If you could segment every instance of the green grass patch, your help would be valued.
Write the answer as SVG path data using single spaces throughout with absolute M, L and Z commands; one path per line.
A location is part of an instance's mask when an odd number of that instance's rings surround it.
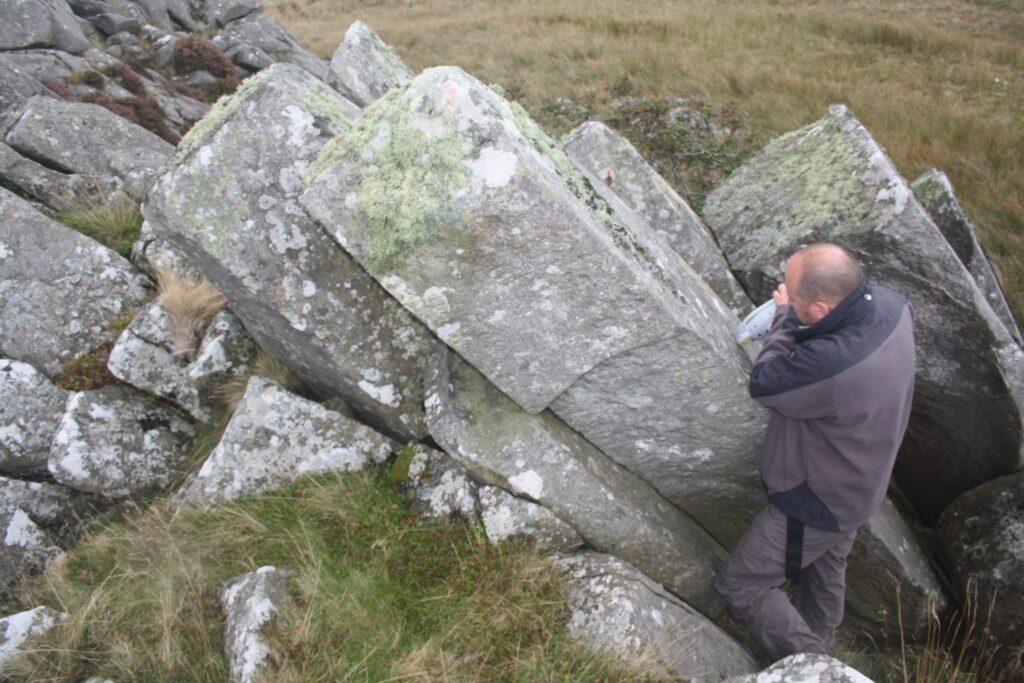
M 142 214 L 138 204 L 126 198 L 121 198 L 106 204 L 84 207 L 80 209 L 61 213 L 58 217 L 60 221 L 69 227 L 92 238 L 125 257 L 129 257 L 132 246 L 138 237 L 142 222 Z
M 375 471 L 305 480 L 288 491 L 207 510 L 185 509 L 177 513 L 165 502 L 88 534 L 60 566 L 21 588 L 16 597 L 22 609 L 44 604 L 67 611 L 72 616 L 7 673 L 18 680 L 79 681 L 95 674 L 123 681 L 226 681 L 219 583 L 268 563 L 300 572 L 293 585 L 298 605 L 267 635 L 279 655 L 274 681 L 486 680 L 490 681 L 637 680 L 637 675 L 588 652 L 568 639 L 562 581 L 540 556 L 518 544 L 489 545 L 479 527 L 458 523 L 439 525 L 419 522 L 384 472 Z

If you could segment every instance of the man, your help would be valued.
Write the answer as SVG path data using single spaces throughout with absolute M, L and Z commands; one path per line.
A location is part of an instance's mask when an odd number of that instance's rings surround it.
M 759 456 L 761 474 L 769 495 L 769 507 L 757 516 L 724 565 L 714 584 L 735 617 L 742 619 L 758 644 L 775 660 L 796 652 L 829 653 L 843 615 L 846 560 L 858 528 L 876 512 L 885 496 L 894 461 L 909 419 L 914 380 L 914 347 L 911 311 L 906 301 L 892 291 L 866 283 L 857 260 L 844 247 L 818 242 L 796 253 L 787 264 L 785 280 L 772 295 L 778 307 L 770 331 L 755 362 L 750 383 L 750 395 L 772 411 Z M 794 584 L 794 603 L 790 601 L 782 586 L 788 577 Z

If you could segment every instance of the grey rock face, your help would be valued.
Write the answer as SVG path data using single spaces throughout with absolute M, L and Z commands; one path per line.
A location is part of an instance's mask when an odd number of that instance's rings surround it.
M 262 0 L 206 0 L 202 3 L 192 3 L 205 6 L 205 18 L 207 23 L 211 25 L 224 26 L 231 22 L 242 18 L 254 12 L 262 11 Z
M 681 256 L 704 280 L 715 293 L 737 314 L 743 314 L 751 308 L 751 302 L 730 271 L 725 259 L 710 233 L 690 207 L 644 159 L 630 143 L 615 131 L 600 122 L 586 122 L 567 135 L 563 143 L 566 152 L 577 165 L 591 174 L 597 181 L 591 181 L 599 191 L 602 186 L 615 193 Z
M 709 620 L 633 567 L 611 556 L 588 552 L 557 560 L 556 564 L 569 581 L 570 633 L 597 649 L 612 652 L 627 661 L 641 661 L 656 679 L 691 681 L 695 683 L 721 681 L 730 676 L 756 671 L 756 662 L 746 650 Z
M 67 618 L 67 614 L 44 607 L 37 608 L 8 616 L 0 619 L 0 667 L 6 664 L 18 656 L 23 646 L 33 638 L 44 635 Z
M 79 523 L 91 517 L 97 509 L 98 501 L 91 496 L 60 485 L 40 482 L 32 482 L 0 477 L 0 507 L 16 507 L 25 512 L 34 523 L 48 532 L 59 542 L 75 532 L 79 528 Z
M 293 601 L 288 590 L 288 581 L 296 576 L 295 572 L 265 565 L 257 570 L 232 579 L 222 584 L 221 604 L 226 614 L 225 627 L 225 655 L 229 664 L 229 674 L 231 683 L 251 683 L 263 672 L 274 654 L 260 632 L 292 605 Z
M 18 508 L 2 507 L 0 511 L 0 591 L 12 584 L 22 575 L 43 571 L 56 559 L 62 555 L 62 551 L 54 545 L 49 536 L 35 524 L 25 512 Z
M 344 38 L 331 59 L 327 83 L 361 107 L 367 106 L 385 94 L 388 90 L 402 85 L 412 79 L 413 74 L 393 49 L 385 43 L 371 28 L 361 21 L 356 21 L 347 30 Z
M 57 481 L 78 490 L 115 498 L 146 495 L 167 488 L 181 473 L 194 432 L 194 426 L 178 411 L 124 386 L 109 386 L 96 390 L 73 394 L 54 439 L 49 460 L 49 470 Z
M 847 108 L 836 104 L 818 123 L 777 139 L 737 171 L 708 198 L 704 215 L 732 266 L 754 300 L 764 300 L 783 277 L 784 262 L 800 245 L 819 240 L 836 241 L 855 251 L 870 280 L 902 293 L 914 306 L 917 346 L 916 394 L 909 430 L 895 468 L 898 482 L 922 515 L 931 522 L 956 495 L 982 482 L 1021 467 L 1022 407 L 1014 401 L 1012 382 L 998 355 L 999 347 L 1015 344 L 953 251 L 881 149 Z
M 12 0 L 4 3 L 0 15 L 0 50 L 10 50 L 40 46 L 53 47 L 74 54 L 80 54 L 91 46 L 85 37 L 67 3 L 62 0 Z
M 115 193 L 118 184 L 98 178 L 74 174 L 66 174 L 53 170 L 19 154 L 5 144 L 0 143 L 0 178 L 5 186 L 57 212 L 69 211 L 100 203 Z
M 243 497 L 256 496 L 285 487 L 306 475 L 360 470 L 368 464 L 383 462 L 396 447 L 393 442 L 369 428 L 311 401 L 295 395 L 260 377 L 253 377 L 238 408 L 229 423 L 221 441 L 176 500 L 181 503 L 217 503 Z
M 71 102 L 43 97 L 34 97 L 28 101 L 23 114 L 7 133 L 3 141 L 21 154 L 59 172 L 98 176 L 103 180 L 111 178 L 124 185 L 125 192 L 139 200 L 159 167 L 173 154 L 173 147 L 161 138 L 98 105 Z M 118 140 L 117 146 L 109 144 L 110 140 Z
M 1003 291 L 973 227 L 968 220 L 955 194 L 951 183 L 945 173 L 933 168 L 921 176 L 911 184 L 913 192 L 963 264 L 971 274 L 977 286 L 993 310 L 1018 344 L 1022 344 L 1022 337 L 1007 303 Z
M 19 67 L 5 55 L 0 54 L 0 135 L 4 134 L 9 124 L 13 122 L 8 119 L 32 96 L 44 94 L 47 89 L 27 71 Z
M 474 521 L 478 518 L 477 484 L 463 467 L 445 453 L 422 446 L 411 445 L 404 448 L 393 470 L 405 469 L 402 487 L 414 510 L 424 518 L 437 521 L 458 518 Z
M 181 144 L 174 165 L 154 186 L 143 209 L 148 223 L 218 287 L 258 343 L 289 366 L 322 396 L 344 398 L 367 423 L 398 437 L 411 440 L 424 434 L 420 356 L 434 343 L 412 316 L 398 305 L 307 216 L 297 202 L 310 161 L 330 136 L 348 128 L 356 108 L 300 68 L 279 64 L 247 80 L 233 98 L 221 101 Z
M 961 495 L 942 513 L 937 527 L 943 553 L 955 587 L 961 597 L 966 596 L 972 585 L 976 594 L 971 597 L 979 615 L 987 615 L 991 606 L 992 614 L 989 630 L 990 647 L 1001 662 L 1016 660 L 1024 666 L 1024 624 L 1020 617 L 1024 610 L 1024 472 L 1018 472 L 988 482 Z
M 724 551 L 708 534 L 634 475 L 614 463 L 549 413 L 529 415 L 488 382 L 480 373 L 453 354 L 440 355 L 434 374 L 428 381 L 427 415 L 432 437 L 477 478 L 542 505 L 572 527 L 595 549 L 613 554 L 634 565 L 706 614 L 715 614 L 722 608 L 710 585 L 724 558 Z
M 800 653 L 790 656 L 778 661 L 770 667 L 756 674 L 729 679 L 726 683 L 778 683 L 782 682 L 819 683 L 873 683 L 869 678 L 838 660 L 826 655 Z
M 39 213 L 27 202 L 0 187 L 0 354 L 32 364 L 52 378 L 60 373 L 64 362 L 77 357 L 113 340 L 110 324 L 128 311 L 140 305 L 147 294 L 145 278 L 117 253 Z
M 224 310 L 216 315 L 210 323 L 199 346 L 199 351 L 188 367 L 188 377 L 202 393 L 246 372 L 257 351 L 256 347 L 237 318 L 230 311 Z
M 45 473 L 51 442 L 62 417 L 69 393 L 53 385 L 48 378 L 27 363 L 0 358 L 0 474 L 23 474 Z
M 262 63 L 257 54 L 262 53 L 275 61 L 289 63 L 304 69 L 325 82 L 328 76 L 328 64 L 307 49 L 292 36 L 285 28 L 272 18 L 264 14 L 251 14 L 229 24 L 219 34 L 234 46 L 244 46 L 256 52 L 247 53 Z M 236 47 L 232 57 L 236 64 L 246 67 L 245 53 L 239 51 Z
M 478 492 L 478 497 L 481 517 L 488 540 L 495 545 L 514 537 L 524 537 L 529 539 L 533 547 L 540 550 L 570 553 L 584 545 L 584 541 L 574 529 L 543 507 L 525 499 L 514 496 L 499 488 L 491 486 L 481 486 Z

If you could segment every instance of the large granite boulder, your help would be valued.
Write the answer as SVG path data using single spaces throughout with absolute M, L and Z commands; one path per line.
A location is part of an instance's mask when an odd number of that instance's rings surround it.
M 229 422 L 221 440 L 202 466 L 189 480 L 175 499 L 180 503 L 210 504 L 264 494 L 285 487 L 306 475 L 360 470 L 369 464 L 383 462 L 396 447 L 393 442 L 364 425 L 302 397 L 290 393 L 269 381 L 254 375 L 250 380 L 240 404 Z
M 174 152 L 173 146 L 156 135 L 99 105 L 65 101 L 46 97 L 33 97 L 27 103 L 21 116 L 4 137 L 4 142 L 19 153 L 60 172 L 98 176 L 103 180 L 111 179 L 124 186 L 124 190 L 134 198 L 140 199 L 160 167 Z
M 63 415 L 69 392 L 53 385 L 47 377 L 28 364 L 7 359 L 0 359 L 0 474 L 28 475 L 45 473 L 51 443 Z
M 626 139 L 604 124 L 596 121 L 584 123 L 566 136 L 563 141 L 564 150 L 576 164 L 596 178 L 595 188 L 605 187 L 616 194 L 679 254 L 704 280 L 713 291 L 737 314 L 745 314 L 751 307 L 751 301 L 730 271 L 727 263 L 712 235 L 689 206 Z
M 371 28 L 361 21 L 355 21 L 346 32 L 344 38 L 331 59 L 327 81 L 337 91 L 360 106 L 366 107 L 384 95 L 388 90 L 402 85 L 412 79 L 413 74 L 393 49 L 383 41 Z
M 79 54 L 90 48 L 90 44 L 78 24 L 74 14 L 65 0 L 9 0 L 0 7 L 0 50 L 11 50 L 42 46 L 57 48 L 68 53 Z
M 1022 393 L 999 353 L 1004 347 L 1018 347 L 954 252 L 880 147 L 846 107 L 835 104 L 821 121 L 779 138 L 735 172 L 725 184 L 710 195 L 703 211 L 734 271 L 755 300 L 764 300 L 782 278 L 786 259 L 803 244 L 821 240 L 835 241 L 853 250 L 863 265 L 869 280 L 898 291 L 913 304 L 917 338 L 917 373 L 914 405 L 908 433 L 896 464 L 896 477 L 905 493 L 929 522 L 959 494 L 991 478 L 1014 471 L 1021 466 L 1022 434 L 1021 404 L 1015 395 Z
M 980 620 L 985 620 L 991 611 L 991 620 L 988 625 L 989 645 L 995 656 L 1004 663 L 1015 659 L 1024 668 L 1024 621 L 1020 618 L 1024 611 L 1024 470 L 985 483 L 961 495 L 942 514 L 937 525 L 942 550 L 952 580 L 960 597 L 972 601 L 970 607 L 976 610 Z
M 967 218 L 955 194 L 949 178 L 941 171 L 933 168 L 917 178 L 911 185 L 913 192 L 963 264 L 971 274 L 976 284 L 997 316 L 1018 343 L 1022 344 L 1022 337 L 997 278 L 973 227 Z
M 494 545 L 510 539 L 519 538 L 528 539 L 532 547 L 541 551 L 557 551 L 569 554 L 584 545 L 584 540 L 572 527 L 557 517 L 546 508 L 493 486 L 480 486 L 478 493 L 481 520 L 488 539 Z
M 24 575 L 41 572 L 64 553 L 55 545 L 49 535 L 39 528 L 23 510 L 13 507 L 0 507 L 0 593 Z
M 612 556 L 587 552 L 555 560 L 556 565 L 568 580 L 568 600 L 571 614 L 568 626 L 571 634 L 596 649 L 612 653 L 626 661 L 640 662 L 654 680 L 683 680 L 699 683 L 719 682 L 728 677 L 756 671 L 756 661 L 742 646 L 708 619 L 667 591 L 635 568 Z
M 328 76 L 328 64 L 297 41 L 287 30 L 271 17 L 261 13 L 254 13 L 232 22 L 223 28 L 214 41 L 219 38 L 226 42 L 225 53 L 238 65 L 250 71 L 264 68 L 274 62 L 284 62 L 303 68 L 321 80 L 326 81 Z
M 256 570 L 222 583 L 220 601 L 225 614 L 225 654 L 229 668 L 229 680 L 233 683 L 250 683 L 261 678 L 277 655 L 262 635 L 262 631 L 267 628 L 294 604 L 288 588 L 288 582 L 296 576 L 295 572 L 270 566 L 263 566 Z
M 309 218 L 296 201 L 311 160 L 330 137 L 349 128 L 356 108 L 302 69 L 288 65 L 276 65 L 248 79 L 234 96 L 221 100 L 201 123 L 182 141 L 172 167 L 155 183 L 143 209 L 147 222 L 224 294 L 231 308 L 259 344 L 291 368 L 321 396 L 344 398 L 364 421 L 404 440 L 424 435 L 420 357 L 433 343 L 428 333 Z
M 43 636 L 66 619 L 68 615 L 46 607 L 37 608 L 8 616 L 0 619 L 0 669 L 12 661 L 22 652 L 25 645 L 29 644 L 32 638 Z
M 110 324 L 141 303 L 147 295 L 147 280 L 117 253 L 41 214 L 27 202 L 0 187 L 0 354 L 32 364 L 52 378 L 60 373 L 65 363 L 115 339 Z
M 873 683 L 870 679 L 846 664 L 827 655 L 801 653 L 795 654 L 778 661 L 768 668 L 758 673 L 729 679 L 725 683 L 780 683 L 784 682 L 801 683 Z
M 57 481 L 78 490 L 114 498 L 143 496 L 164 490 L 180 477 L 187 462 L 188 450 L 195 431 L 193 424 L 179 411 L 123 385 L 111 385 L 100 389 L 73 394 L 54 438 L 49 460 L 49 471 Z
M 592 548 L 618 556 L 641 570 L 706 614 L 715 615 L 722 607 L 710 584 L 726 555 L 720 546 L 700 527 L 640 479 L 613 462 L 548 412 L 531 416 L 493 386 L 479 372 L 452 353 L 442 353 L 428 382 L 427 413 L 431 437 L 478 479 L 542 505 L 577 531 Z

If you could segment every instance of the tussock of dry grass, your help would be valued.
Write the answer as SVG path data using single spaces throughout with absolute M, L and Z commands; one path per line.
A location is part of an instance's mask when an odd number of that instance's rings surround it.
M 172 324 L 172 346 L 174 355 L 194 356 L 203 333 L 211 320 L 226 304 L 224 297 L 212 284 L 205 280 L 192 280 L 166 269 L 158 269 L 156 274 L 159 293 L 164 307 L 170 316 Z
M 58 217 L 60 221 L 69 227 L 92 238 L 126 257 L 129 256 L 133 243 L 137 239 L 142 222 L 142 215 L 138 203 L 122 195 L 108 203 L 91 205 L 61 213 Z

